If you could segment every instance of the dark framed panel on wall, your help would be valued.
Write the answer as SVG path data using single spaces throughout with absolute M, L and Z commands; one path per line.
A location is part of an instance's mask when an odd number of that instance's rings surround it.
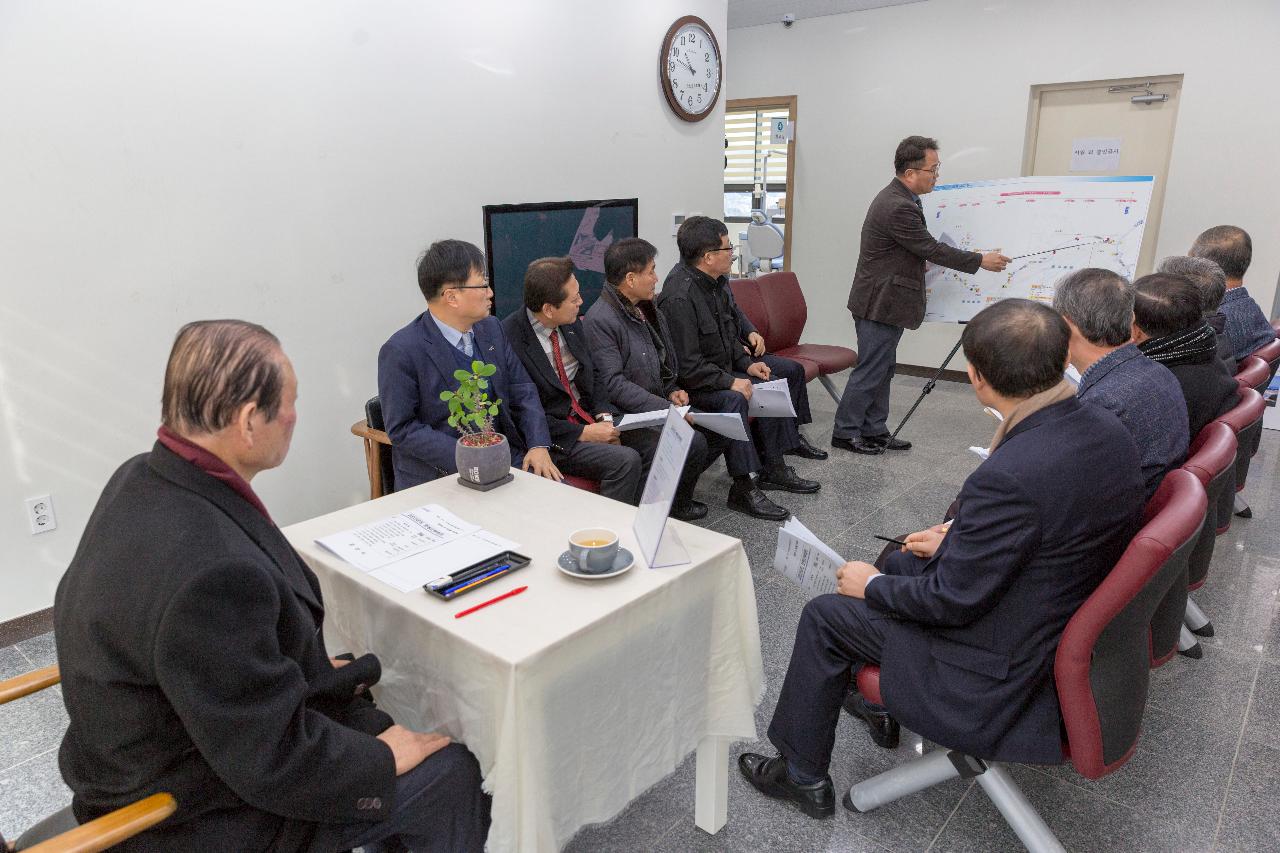
M 568 256 L 573 260 L 583 299 L 583 313 L 595 301 L 604 286 L 604 253 L 613 242 L 638 235 L 638 198 L 622 199 L 491 205 L 483 206 L 485 247 L 489 278 L 494 291 L 494 311 L 497 316 L 504 317 L 522 306 L 524 276 L 529 263 L 541 257 Z

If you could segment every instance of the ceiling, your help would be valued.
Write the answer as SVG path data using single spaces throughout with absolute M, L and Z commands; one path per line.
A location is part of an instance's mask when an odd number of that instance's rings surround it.
M 743 28 L 766 24 L 780 24 L 783 14 L 792 13 L 798 21 L 806 19 L 884 7 L 917 3 L 926 0 L 728 0 L 728 29 Z

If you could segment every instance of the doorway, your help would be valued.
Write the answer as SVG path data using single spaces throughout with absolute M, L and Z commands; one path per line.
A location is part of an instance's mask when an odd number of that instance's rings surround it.
M 1155 179 L 1136 275 L 1141 276 L 1152 271 L 1175 128 L 1182 74 L 1151 77 L 1032 86 L 1022 175 L 1153 175 Z M 1119 148 L 1118 162 L 1106 163 L 1114 168 L 1087 169 L 1083 166 L 1100 164 L 1096 160 L 1091 163 L 1072 155 L 1088 141 L 1102 142 L 1108 149 Z
M 752 230 L 753 214 L 759 228 L 761 217 L 770 228 L 781 232 L 780 244 L 765 239 L 768 231 L 760 231 L 759 245 L 761 253 L 769 256 L 758 263 L 760 272 L 791 269 L 791 235 L 790 222 L 794 221 L 795 125 L 798 99 L 795 95 L 729 100 L 726 105 L 725 124 L 724 220 L 729 228 L 732 242 L 739 243 L 742 236 Z M 739 275 L 749 273 L 747 267 L 755 257 L 749 255 L 749 248 L 744 246 L 737 262 Z M 779 122 L 790 125 L 789 139 L 781 140 L 774 126 Z

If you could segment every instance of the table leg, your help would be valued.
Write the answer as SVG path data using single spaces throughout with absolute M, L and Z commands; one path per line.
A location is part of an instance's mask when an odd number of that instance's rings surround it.
M 729 761 L 729 738 L 717 736 L 707 736 L 700 741 L 696 754 L 695 787 L 695 826 L 711 834 L 717 833 L 727 823 L 727 805 Z

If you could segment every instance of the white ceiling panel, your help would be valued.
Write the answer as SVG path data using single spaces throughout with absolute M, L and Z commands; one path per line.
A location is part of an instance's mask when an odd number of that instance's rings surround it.
M 791 13 L 799 21 L 806 19 L 866 10 L 875 8 L 925 2 L 925 0 L 728 0 L 728 28 L 733 29 L 769 24 L 780 24 L 784 14 Z

